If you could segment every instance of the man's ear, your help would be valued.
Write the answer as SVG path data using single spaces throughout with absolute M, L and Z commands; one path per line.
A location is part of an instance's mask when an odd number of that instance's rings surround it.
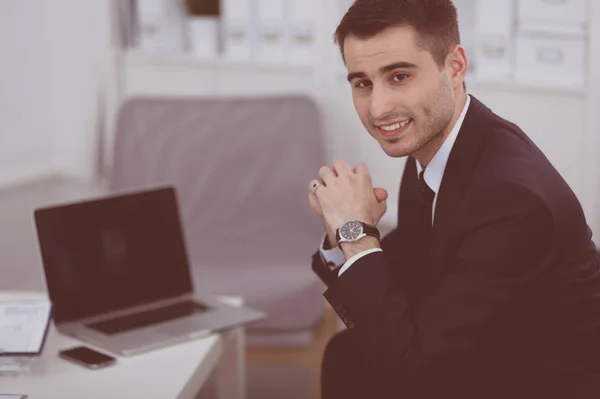
M 452 86 L 455 88 L 462 86 L 465 80 L 468 67 L 468 61 L 464 47 L 461 45 L 456 45 L 453 50 L 449 54 L 447 61 L 447 66 L 449 67 L 450 75 L 452 82 Z

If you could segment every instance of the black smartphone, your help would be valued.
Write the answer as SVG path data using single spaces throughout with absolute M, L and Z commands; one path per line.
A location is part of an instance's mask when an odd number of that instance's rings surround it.
M 107 367 L 116 363 L 116 358 L 99 352 L 90 348 L 82 346 L 66 349 L 59 352 L 60 357 L 91 369 L 98 369 Z

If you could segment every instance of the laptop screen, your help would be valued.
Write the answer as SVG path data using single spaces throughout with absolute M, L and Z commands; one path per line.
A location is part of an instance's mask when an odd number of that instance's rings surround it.
M 192 285 L 174 188 L 169 187 L 107 197 L 78 203 L 45 208 L 34 211 L 39 242 L 50 299 L 53 303 L 54 318 L 56 322 L 71 321 L 192 292 Z

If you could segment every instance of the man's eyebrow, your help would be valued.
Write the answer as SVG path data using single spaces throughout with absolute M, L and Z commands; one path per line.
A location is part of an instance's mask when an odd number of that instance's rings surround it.
M 354 79 L 358 78 L 362 78 L 366 77 L 366 74 L 363 72 L 352 72 L 348 74 L 347 77 L 348 82 L 350 82 Z
M 419 67 L 415 64 L 405 61 L 396 62 L 382 67 L 379 70 L 380 73 L 383 74 L 390 72 L 396 69 L 415 69 Z M 362 78 L 366 78 L 366 74 L 363 72 L 352 72 L 347 75 L 347 79 L 350 83 L 353 79 Z
M 379 70 L 381 74 L 384 74 L 392 71 L 396 69 L 415 69 L 419 67 L 415 64 L 409 62 L 403 61 L 399 61 L 401 62 L 397 62 L 381 67 L 380 70 Z

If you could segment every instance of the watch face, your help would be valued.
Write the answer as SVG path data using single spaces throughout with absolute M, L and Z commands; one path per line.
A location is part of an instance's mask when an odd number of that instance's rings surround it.
M 363 227 L 359 222 L 355 221 L 348 221 L 341 226 L 340 231 L 340 235 L 343 239 L 353 241 L 358 239 L 363 232 Z

